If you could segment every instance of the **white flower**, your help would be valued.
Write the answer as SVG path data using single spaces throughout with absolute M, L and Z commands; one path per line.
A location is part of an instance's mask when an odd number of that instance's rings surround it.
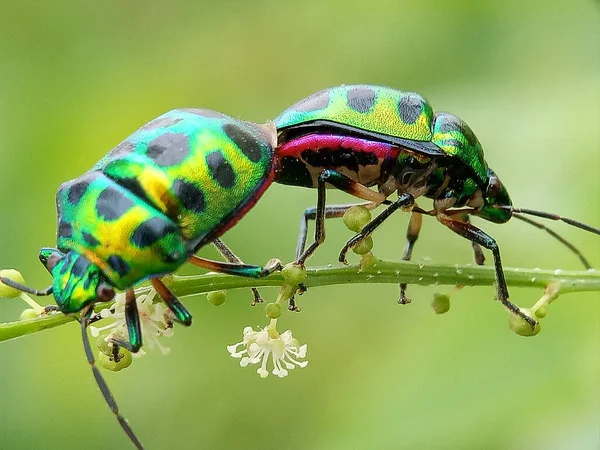
M 173 333 L 172 323 L 167 318 L 164 314 L 170 312 L 163 302 L 154 304 L 153 300 L 156 295 L 156 291 L 152 290 L 147 294 L 139 295 L 136 299 L 141 327 L 141 331 L 144 347 L 151 349 L 158 347 L 163 355 L 169 354 L 170 349 L 159 342 L 158 337 L 171 337 Z M 100 311 L 100 316 L 104 319 L 114 318 L 115 321 L 103 327 L 98 327 L 90 326 L 90 331 L 93 337 L 98 337 L 100 333 L 105 330 L 111 330 L 104 338 L 106 342 L 110 342 L 112 337 L 117 337 L 121 339 L 128 339 L 128 334 L 125 317 L 125 294 L 121 293 L 116 296 L 115 304 L 109 309 L 107 308 Z M 146 353 L 141 349 L 133 355 L 139 357 Z
M 280 335 L 274 327 L 268 326 L 263 329 L 255 332 L 250 326 L 243 329 L 243 341 L 226 347 L 232 357 L 240 359 L 240 366 L 245 367 L 251 364 L 255 364 L 262 363 L 257 372 L 261 378 L 267 377 L 269 373 L 267 369 L 267 363 L 272 356 L 274 369 L 270 373 L 282 378 L 288 375 L 288 371 L 293 369 L 297 366 L 303 368 L 308 364 L 308 361 L 297 361 L 306 358 L 307 348 L 306 344 L 300 346 L 297 340 L 293 338 L 292 333 L 289 329 Z M 242 348 L 238 352 L 238 347 Z

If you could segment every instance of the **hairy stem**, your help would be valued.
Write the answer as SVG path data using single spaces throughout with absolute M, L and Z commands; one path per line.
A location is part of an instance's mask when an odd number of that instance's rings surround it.
M 490 267 L 463 265 L 442 265 L 379 261 L 372 269 L 362 270 L 356 265 L 336 267 L 316 267 L 307 269 L 308 276 L 305 282 L 307 288 L 330 285 L 360 283 L 378 284 L 383 283 L 403 283 L 426 286 L 431 285 L 490 286 L 494 285 L 494 270 Z M 551 284 L 558 286 L 558 294 L 577 292 L 600 291 L 600 270 L 576 271 L 506 268 L 505 273 L 508 286 L 539 288 L 544 289 Z M 175 295 L 182 297 L 205 293 L 217 290 L 227 290 L 252 287 L 279 286 L 285 284 L 280 272 L 261 279 L 253 279 L 214 273 L 208 273 L 203 275 L 189 276 L 174 275 L 165 280 Z M 58 313 L 33 319 L 0 324 L 0 342 L 58 326 L 77 319 L 73 316 L 68 316 Z M 110 304 L 96 305 L 96 310 L 109 307 Z

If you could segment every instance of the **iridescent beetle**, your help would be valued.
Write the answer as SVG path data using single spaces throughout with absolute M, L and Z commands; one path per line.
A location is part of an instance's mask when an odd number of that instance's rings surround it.
M 54 295 L 59 309 L 65 314 L 81 312 L 81 330 L 87 358 L 106 401 L 136 448 L 143 446 L 119 411 L 117 405 L 95 363 L 86 330 L 92 316 L 94 303 L 112 300 L 117 289 L 126 291 L 125 313 L 129 340 L 114 340 L 114 350 L 121 346 L 135 352 L 143 345 L 133 285 L 148 279 L 180 323 L 191 325 L 191 315 L 159 278 L 188 262 L 213 271 L 259 278 L 281 268 L 279 261 L 273 259 L 264 267 L 244 265 L 218 237 L 231 227 L 256 203 L 273 179 L 273 153 L 275 130 L 273 126 L 262 126 L 236 120 L 216 112 L 200 109 L 181 109 L 168 112 L 144 126 L 115 148 L 84 175 L 60 186 L 57 196 L 58 224 L 58 249 L 41 249 L 40 259 L 53 276 L 53 285 L 40 292 L 1 277 L 1 282 L 34 295 Z M 212 242 L 229 262 L 225 263 L 207 260 L 194 255 L 197 250 Z
M 474 215 L 495 223 L 504 223 L 514 217 L 545 230 L 572 250 L 589 270 L 590 265 L 581 252 L 563 238 L 541 224 L 521 215 L 526 214 L 560 221 L 600 235 L 600 229 L 554 214 L 513 207 L 507 190 L 486 163 L 482 147 L 474 133 L 462 120 L 448 113 L 433 113 L 431 105 L 418 94 L 398 91 L 390 88 L 367 85 L 349 85 L 323 90 L 297 103 L 275 119 L 278 135 L 278 146 L 276 150 L 276 182 L 318 189 L 317 207 L 307 209 L 302 217 L 297 252 L 297 263 L 302 264 L 325 239 L 325 218 L 341 217 L 352 205 L 326 205 L 325 198 L 327 184 L 368 201 L 364 205 L 371 209 L 383 203 L 390 206 L 345 244 L 339 256 L 339 261 L 346 263 L 346 252 L 370 234 L 397 209 L 411 211 L 403 260 L 409 260 L 420 231 L 423 215 L 433 215 L 443 224 L 472 243 L 476 264 L 483 264 L 485 259 L 481 246 L 491 250 L 493 255 L 498 299 L 512 312 L 518 314 L 535 327 L 535 320 L 526 316 L 510 301 L 497 244 L 493 238 L 469 222 L 469 216 Z M 305 250 L 308 220 L 316 220 L 315 242 Z M 422 196 L 433 199 L 433 209 L 426 211 L 417 206 L 415 199 Z M 407 303 L 405 284 L 400 286 L 400 303 Z M 399 198 L 392 202 L 386 199 L 396 190 Z M 377 187 L 378 192 L 372 191 L 369 187 Z
M 454 231 L 472 241 L 478 263 L 484 263 L 480 244 L 494 252 L 498 297 L 511 311 L 522 314 L 509 300 L 497 246 L 493 239 L 468 222 L 469 213 L 501 224 L 513 215 L 546 230 L 543 225 L 516 214 L 524 213 L 565 222 L 600 235 L 600 230 L 576 221 L 551 214 L 513 208 L 505 188 L 484 161 L 482 149 L 473 133 L 460 119 L 448 114 L 433 115 L 431 107 L 418 95 L 375 86 L 346 86 L 323 91 L 303 100 L 276 118 L 275 127 L 238 121 L 220 113 L 198 109 L 176 109 L 157 118 L 126 139 L 83 176 L 62 185 L 57 194 L 58 222 L 58 249 L 41 249 L 40 259 L 53 275 L 53 285 L 40 292 L 1 277 L 0 282 L 35 295 L 54 295 L 60 310 L 65 313 L 81 312 L 81 329 L 86 355 L 106 401 L 136 448 L 143 447 L 122 415 L 96 365 L 86 332 L 95 303 L 113 299 L 115 289 L 126 290 L 126 317 L 129 339 L 113 343 L 135 352 L 143 344 L 133 286 L 148 279 L 172 311 L 177 321 L 189 326 L 192 316 L 159 279 L 188 262 L 213 271 L 258 278 L 282 268 L 278 260 L 273 260 L 264 267 L 243 264 L 219 238 L 253 206 L 272 182 L 318 189 L 317 207 L 305 211 L 301 224 L 296 263 L 302 265 L 325 239 L 324 218 L 339 217 L 352 205 L 325 206 L 326 183 L 367 201 L 369 207 L 390 206 L 347 243 L 339 257 L 344 263 L 347 250 L 367 236 L 398 208 L 412 211 L 404 260 L 409 259 L 420 228 L 422 214 L 433 215 Z M 193 253 L 212 242 L 229 262 L 223 263 L 199 258 Z M 434 209 L 426 212 L 415 205 L 415 198 L 422 196 L 434 198 Z M 316 220 L 315 242 L 305 250 L 308 220 Z M 579 251 L 551 230 L 547 231 L 567 245 L 590 267 Z M 396 190 L 400 196 L 394 203 L 386 198 Z M 406 300 L 403 285 L 401 301 Z

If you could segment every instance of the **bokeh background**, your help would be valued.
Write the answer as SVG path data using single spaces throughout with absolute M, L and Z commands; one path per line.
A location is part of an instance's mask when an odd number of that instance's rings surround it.
M 55 2 L 0 0 L 0 267 L 18 267 L 32 286 L 46 286 L 50 279 L 36 258 L 39 247 L 55 244 L 55 192 L 60 183 L 80 175 L 113 146 L 150 119 L 174 107 L 205 107 L 257 122 L 268 120 L 296 101 L 320 89 L 346 83 L 380 84 L 421 93 L 439 110 L 451 110 L 470 124 L 484 145 L 488 161 L 507 186 L 516 205 L 554 211 L 600 226 L 600 13 L 597 1 L 390 1 L 115 2 Z M 411 287 L 412 305 L 399 307 L 395 285 L 315 287 L 300 299 L 301 314 L 285 313 L 279 323 L 308 345 L 310 365 L 282 380 L 273 377 L 263 380 L 228 356 L 225 346 L 240 340 L 243 327 L 266 325 L 262 307 L 251 309 L 249 291 L 229 292 L 227 304 L 215 309 L 202 295 L 185 300 L 196 321 L 190 329 L 177 328 L 168 357 L 154 351 L 123 372 L 105 374 L 121 407 L 148 449 L 466 449 L 596 449 L 600 447 L 600 299 L 598 294 L 569 294 L 553 304 L 537 338 L 521 338 L 508 331 L 506 314 L 493 299 L 493 288 L 468 288 L 453 297 L 451 313 L 437 317 L 428 306 L 434 292 L 448 292 L 448 287 Z M 76 324 L 0 344 L 0 449 L 81 449 L 129 448 L 128 442 L 100 397 L 83 354 Z M 246 217 L 224 237 L 247 262 L 261 263 L 272 257 L 292 260 L 301 212 L 316 201 L 315 191 L 275 185 Z M 548 235 L 515 221 L 501 226 L 478 222 L 499 241 L 506 266 L 579 269 L 578 260 Z M 470 245 L 429 219 L 414 254 L 415 260 L 465 264 L 473 259 Z M 400 259 L 408 217 L 399 213 L 376 233 L 374 252 L 379 258 Z M 335 220 L 328 225 L 328 240 L 310 264 L 331 264 L 350 232 Z M 596 266 L 600 266 L 599 237 L 559 224 L 550 224 L 583 249 Z M 1 300 L 0 320 L 15 320 L 25 305 L 16 300 Z M 532 305 L 542 292 L 512 288 L 512 299 L 523 306 Z M 345 202 L 349 198 L 336 192 L 330 201 Z M 263 289 L 263 296 L 274 299 L 276 290 Z M 210 248 L 202 255 L 216 257 Z

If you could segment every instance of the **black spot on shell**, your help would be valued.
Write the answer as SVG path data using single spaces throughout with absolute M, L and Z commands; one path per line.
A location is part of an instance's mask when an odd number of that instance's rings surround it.
M 182 108 L 178 110 L 189 113 L 208 118 L 212 118 L 225 119 L 229 117 L 227 115 L 211 110 L 207 109 L 193 108 Z
M 110 178 L 110 179 L 124 188 L 149 204 L 155 206 L 150 200 L 145 190 L 137 178 L 119 178 L 113 177 L 109 174 L 105 173 L 106 176 Z
M 76 277 L 82 277 L 86 272 L 90 264 L 89 260 L 83 256 L 79 256 L 76 260 L 71 269 L 71 273 Z
M 83 231 L 82 236 L 84 240 L 89 246 L 94 247 L 98 246 L 100 243 L 94 236 L 89 233 Z
M 325 90 L 314 94 L 292 106 L 292 110 L 303 112 L 308 112 L 322 109 L 327 107 L 329 103 L 330 99 L 330 94 L 329 90 Z
M 235 173 L 232 167 L 220 151 L 213 151 L 206 156 L 206 161 L 213 178 L 222 188 L 230 188 L 234 186 L 235 182 Z
M 66 265 L 66 262 L 62 262 L 62 264 L 60 267 L 59 275 L 63 275 L 67 273 L 69 271 L 69 267 L 67 263 Z
M 463 149 L 464 148 L 464 144 L 460 141 L 456 139 L 451 138 L 449 139 L 444 139 L 441 144 L 445 146 L 451 146 L 455 147 L 459 149 Z
M 262 154 L 261 146 L 259 142 L 254 136 L 237 125 L 232 123 L 223 124 L 223 130 L 229 138 L 249 160 L 255 163 L 259 162 L 261 160 Z
M 58 227 L 58 236 L 65 238 L 69 238 L 72 237 L 73 231 L 72 227 L 69 223 L 63 222 L 61 222 Z
M 116 159 L 124 156 L 134 151 L 135 149 L 135 145 L 128 141 L 124 141 L 115 147 L 107 156 L 108 160 Z
M 206 207 L 204 194 L 202 190 L 201 190 L 192 183 L 187 181 L 177 179 L 173 184 L 172 188 L 175 195 L 179 200 L 184 208 L 185 208 L 196 213 L 202 213 Z
M 89 182 L 85 181 L 77 182 L 70 186 L 68 194 L 68 201 L 74 205 L 77 205 L 85 193 L 89 186 Z
M 423 109 L 422 100 L 418 97 L 414 95 L 402 95 L 402 96 L 398 104 L 398 109 L 401 120 L 408 124 L 414 124 L 422 112 Z
M 110 267 L 117 272 L 120 276 L 124 276 L 129 273 L 130 269 L 129 265 L 120 256 L 113 254 L 106 259 Z
M 116 220 L 123 216 L 134 204 L 132 200 L 128 198 L 120 191 L 111 187 L 107 187 L 99 194 L 96 204 L 96 212 L 100 218 L 110 221 Z
M 175 232 L 177 227 L 171 222 L 159 217 L 153 217 L 140 224 L 133 233 L 131 237 L 131 242 L 139 248 L 144 248 L 150 246 L 155 243 L 164 236 Z
M 183 120 L 182 119 L 173 117 L 166 116 L 164 117 L 160 117 L 152 121 L 145 125 L 142 129 L 146 130 L 150 130 L 174 125 Z
M 363 87 L 361 88 L 353 88 L 347 91 L 347 103 L 349 107 L 360 113 L 367 113 L 373 106 L 375 104 L 376 94 L 374 90 L 370 88 Z
M 156 138 L 148 144 L 147 155 L 150 158 L 160 166 L 171 166 L 179 164 L 184 161 L 190 152 L 190 148 L 189 137 L 182 133 L 164 133 Z

